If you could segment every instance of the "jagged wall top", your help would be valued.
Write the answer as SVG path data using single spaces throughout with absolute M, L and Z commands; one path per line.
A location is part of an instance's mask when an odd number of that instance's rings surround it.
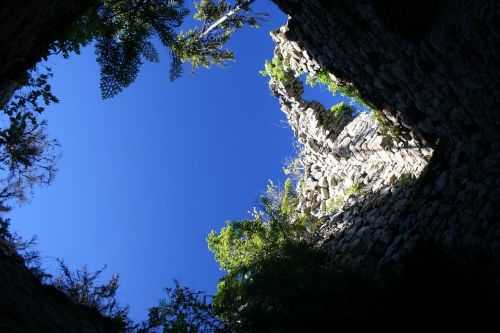
M 286 34 L 288 27 L 284 26 L 271 34 L 276 45 L 274 56 L 281 61 L 286 60 L 287 66 L 284 78 L 279 79 L 272 77 L 270 81 L 270 88 L 278 98 L 289 123 L 302 146 L 302 163 L 304 171 L 303 178 L 299 184 L 300 202 L 299 209 L 318 218 L 342 211 L 355 202 L 355 197 L 373 193 L 393 184 L 402 177 L 410 179 L 418 177 L 425 167 L 431 150 L 412 141 L 397 140 L 383 132 L 377 121 L 367 113 L 362 113 L 354 117 L 343 113 L 337 116 L 318 101 L 306 101 L 302 99 L 304 88 L 299 76 L 302 73 L 316 74 L 321 68 L 317 61 L 296 43 L 287 39 Z

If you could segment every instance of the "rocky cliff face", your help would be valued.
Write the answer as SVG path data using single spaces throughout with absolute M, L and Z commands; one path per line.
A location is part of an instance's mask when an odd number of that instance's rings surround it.
M 403 268 L 406 260 L 420 247 L 432 247 L 464 272 L 481 275 L 482 282 L 490 286 L 499 284 L 500 260 L 499 190 L 500 180 L 500 115 L 498 111 L 500 96 L 494 89 L 500 82 L 497 49 L 499 34 L 499 8 L 494 1 L 467 1 L 413 2 L 353 1 L 275 0 L 291 18 L 286 28 L 274 36 L 279 36 L 278 44 L 288 44 L 284 53 L 300 55 L 294 62 L 307 71 L 325 68 L 337 82 L 349 82 L 370 105 L 382 112 L 393 125 L 412 134 L 413 141 L 403 142 L 402 147 L 375 148 L 389 157 L 376 177 L 384 186 L 362 179 L 367 186 L 367 192 L 349 202 L 323 226 L 324 244 L 330 248 L 335 259 L 350 264 L 356 264 L 374 276 L 389 271 L 397 272 Z M 358 117 L 341 132 L 344 123 L 320 118 L 326 111 L 313 103 L 312 107 L 296 100 L 301 88 L 292 80 L 290 88 L 273 85 L 300 141 L 306 143 L 311 169 L 309 188 L 320 188 L 321 193 L 307 198 L 312 210 L 327 206 L 325 199 L 336 191 L 333 183 L 348 182 L 368 171 L 373 144 L 385 141 L 377 133 L 376 125 L 364 116 Z M 408 189 L 392 184 L 400 175 L 399 171 L 420 177 Z M 346 148 L 345 161 L 358 171 L 350 173 L 340 167 L 342 159 L 335 162 L 318 162 L 335 159 L 340 148 Z M 416 142 L 425 142 L 434 150 L 433 157 L 425 168 L 428 147 Z M 330 181 L 333 172 L 337 178 L 327 186 L 323 174 Z M 313 158 L 316 149 L 326 153 Z M 317 136 L 311 128 L 317 128 Z

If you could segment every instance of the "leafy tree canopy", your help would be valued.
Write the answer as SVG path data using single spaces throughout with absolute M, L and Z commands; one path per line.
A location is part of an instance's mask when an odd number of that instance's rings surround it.
M 167 296 L 165 299 L 160 300 L 159 305 L 154 307 L 149 310 L 149 320 L 147 329 L 143 329 L 145 332 L 152 329 L 162 327 L 164 332 L 214 332 L 222 330 L 223 325 L 217 317 L 211 302 L 211 297 L 200 291 L 194 291 L 186 287 L 182 287 L 178 281 L 174 281 L 174 287 L 165 289 Z
M 71 52 L 79 53 L 82 47 L 95 40 L 97 60 L 100 66 L 101 81 L 100 86 L 103 99 L 112 97 L 135 81 L 143 61 L 159 62 L 159 54 L 152 41 L 156 36 L 169 51 L 172 57 L 169 79 L 174 80 L 182 75 L 182 62 L 191 62 L 194 70 L 200 66 L 209 67 L 214 64 L 222 65 L 226 60 L 233 60 L 233 52 L 222 48 L 234 32 L 245 25 L 258 26 L 258 20 L 266 16 L 261 13 L 252 13 L 250 6 L 255 0 L 218 1 L 203 0 L 195 4 L 197 12 L 194 16 L 202 25 L 177 34 L 176 29 L 180 27 L 189 12 L 183 0 L 96 0 L 67 33 L 64 38 L 53 43 L 52 48 L 53 52 L 62 54 L 67 58 Z
M 314 247 L 314 235 L 307 231 L 306 226 L 309 222 L 307 218 L 296 213 L 298 201 L 291 181 L 287 180 L 282 190 L 270 182 L 267 193 L 261 197 L 262 205 L 261 210 L 255 209 L 251 219 L 230 222 L 218 233 L 212 231 L 208 237 L 208 246 L 226 274 L 220 281 L 211 303 L 207 303 L 207 298 L 192 298 L 204 294 L 176 285 L 177 294 L 173 294 L 168 300 L 161 300 L 159 308 L 150 310 L 150 316 L 163 324 L 164 332 L 296 332 L 316 331 L 325 324 L 325 320 L 334 321 L 338 325 L 351 322 L 355 318 L 362 318 L 364 314 L 359 310 L 371 300 L 363 279 L 347 270 L 329 266 L 327 252 Z M 219 326 L 204 330 L 198 322 L 202 319 L 216 322 Z M 183 325 L 189 330 L 173 330 L 172 323 Z M 206 317 L 193 316 L 202 312 Z
M 158 37 L 163 45 L 170 47 L 175 39 L 175 28 L 179 27 L 188 13 L 183 0 L 100 0 L 95 2 L 72 28 L 64 39 L 57 41 L 53 46 L 54 51 L 61 52 L 67 58 L 71 52 L 79 53 L 81 47 L 86 45 L 95 40 L 96 53 L 101 73 L 101 90 L 103 98 L 109 98 L 114 96 L 134 81 L 144 60 L 155 62 L 159 61 L 158 53 L 151 41 L 151 37 Z

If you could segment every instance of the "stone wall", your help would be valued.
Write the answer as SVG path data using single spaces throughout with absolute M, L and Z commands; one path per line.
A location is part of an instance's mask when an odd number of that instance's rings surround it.
M 320 67 L 297 44 L 286 39 L 286 26 L 271 34 L 276 44 L 274 57 L 291 65 L 284 79 L 270 78 L 270 88 L 279 99 L 291 127 L 302 146 L 302 165 L 304 174 L 298 189 L 301 200 L 299 208 L 303 213 L 311 214 L 318 218 L 335 213 L 340 213 L 362 198 L 386 189 L 401 180 L 406 183 L 419 177 L 431 156 L 431 149 L 411 139 L 405 140 L 386 133 L 372 115 L 365 112 L 354 117 L 344 113 L 335 116 L 331 110 L 327 109 L 320 103 L 316 101 L 309 102 L 302 99 L 303 85 L 298 76 L 302 73 L 314 74 Z
M 84 307 L 73 304 L 63 293 L 53 287 L 41 284 L 25 266 L 22 258 L 16 254 L 10 244 L 1 239 L 0 240 L 0 333 L 52 333 L 56 332 L 73 333 L 90 333 L 119 332 L 114 323 L 97 312 Z
M 456 1 L 388 2 L 369 0 L 358 1 L 274 0 L 290 17 L 287 28 L 282 32 L 288 41 L 294 43 L 314 69 L 325 67 L 337 81 L 350 83 L 370 105 L 379 110 L 397 128 L 411 131 L 418 140 L 427 142 L 435 151 L 423 175 L 406 190 L 393 186 L 376 190 L 329 221 L 323 229 L 324 245 L 330 248 L 334 259 L 363 268 L 368 273 L 377 275 L 389 271 L 396 272 L 404 267 L 406 259 L 420 247 L 432 247 L 467 274 L 476 275 L 488 286 L 500 286 L 500 191 L 500 97 L 495 89 L 500 83 L 497 48 L 500 34 L 498 22 L 500 9 L 495 1 Z

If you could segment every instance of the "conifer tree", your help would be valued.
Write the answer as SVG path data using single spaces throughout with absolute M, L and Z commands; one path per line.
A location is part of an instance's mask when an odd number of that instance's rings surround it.
M 178 56 L 180 61 L 191 63 L 193 73 L 200 67 L 208 68 L 213 65 L 223 65 L 228 61 L 234 60 L 234 55 L 232 51 L 224 48 L 225 43 L 227 42 L 235 31 L 247 25 L 254 27 L 259 27 L 259 22 L 266 19 L 267 15 L 264 13 L 254 13 L 251 8 L 252 3 L 256 0 L 238 0 L 233 3 L 226 1 L 203 0 L 195 4 L 197 12 L 194 16 L 195 19 L 201 22 L 201 26 L 195 27 L 179 34 L 176 41 L 173 46 L 172 51 Z M 177 77 L 171 77 L 172 80 Z
M 151 40 L 156 35 L 163 45 L 170 48 L 176 36 L 175 29 L 180 26 L 188 12 L 183 0 L 99 0 L 83 15 L 66 36 L 53 44 L 53 51 L 62 53 L 67 58 L 71 52 L 79 53 L 81 47 L 95 41 L 97 60 L 100 66 L 101 81 L 100 85 L 103 98 L 110 98 L 117 94 L 134 81 L 144 60 L 154 62 L 159 62 L 159 55 Z
M 257 27 L 259 21 L 265 19 L 265 13 L 252 13 L 251 6 L 255 0 L 237 0 L 233 2 L 227 1 L 202 0 L 194 5 L 197 11 L 194 16 L 202 25 L 177 34 L 176 29 L 180 27 L 189 12 L 183 0 L 97 0 L 63 38 L 53 43 L 52 48 L 54 53 L 61 53 L 67 58 L 71 52 L 79 53 L 81 48 L 95 40 L 97 60 L 100 66 L 101 81 L 100 86 L 103 99 L 111 98 L 135 81 L 143 61 L 159 62 L 159 54 L 151 40 L 156 36 L 163 45 L 170 50 L 172 58 L 170 70 L 170 79 L 174 80 L 182 76 L 182 62 L 190 62 L 194 72 L 199 66 L 208 67 L 214 64 L 221 65 L 234 58 L 232 51 L 224 49 L 224 45 L 235 31 L 246 25 Z

